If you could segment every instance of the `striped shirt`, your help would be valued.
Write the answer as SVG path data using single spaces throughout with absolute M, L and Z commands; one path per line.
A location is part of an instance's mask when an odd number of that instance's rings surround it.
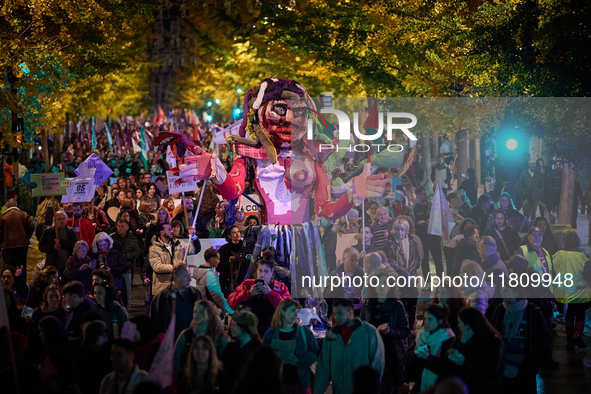
M 371 227 L 372 237 L 372 243 L 376 246 L 377 250 L 381 250 L 388 239 L 390 232 L 393 228 L 394 219 L 390 218 L 386 223 L 382 224 L 377 221 L 373 223 Z

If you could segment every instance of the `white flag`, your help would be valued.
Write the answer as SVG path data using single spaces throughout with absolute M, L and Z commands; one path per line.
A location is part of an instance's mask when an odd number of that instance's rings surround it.
M 438 179 L 438 182 L 431 208 L 428 226 L 428 233 L 434 235 L 442 236 L 444 240 L 448 240 L 451 230 L 455 224 L 454 218 L 441 187 L 441 179 Z
M 175 344 L 175 323 L 176 317 L 174 312 L 171 317 L 171 321 L 158 351 L 150 367 L 148 379 L 151 381 L 159 383 L 163 389 L 173 384 L 173 356 Z

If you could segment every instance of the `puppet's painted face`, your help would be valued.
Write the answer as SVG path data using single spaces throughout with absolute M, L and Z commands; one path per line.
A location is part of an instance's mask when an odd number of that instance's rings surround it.
M 303 100 L 292 100 L 287 99 L 283 100 L 272 100 L 262 105 L 258 110 L 259 123 L 263 130 L 277 148 L 287 148 L 291 147 L 291 142 L 301 139 L 306 131 L 307 121 L 308 117 L 305 109 L 306 105 Z

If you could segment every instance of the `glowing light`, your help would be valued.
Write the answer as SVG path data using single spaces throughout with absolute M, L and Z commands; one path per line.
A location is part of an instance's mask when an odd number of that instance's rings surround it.
M 215 103 L 218 104 L 220 103 L 220 99 L 215 99 Z
M 514 150 L 516 149 L 518 144 L 516 140 L 514 139 L 509 139 L 506 144 L 506 147 L 510 150 Z
M 207 119 L 210 123 L 211 122 L 213 118 L 211 117 L 213 116 L 209 115 L 208 114 Z
M 236 91 L 239 95 L 240 94 L 242 93 L 242 89 L 241 88 L 237 88 Z
M 207 104 L 208 107 L 210 107 L 214 104 L 210 101 L 208 101 Z

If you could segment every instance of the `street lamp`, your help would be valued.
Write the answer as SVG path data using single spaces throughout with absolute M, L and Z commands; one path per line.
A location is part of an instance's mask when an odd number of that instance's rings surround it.
M 236 91 L 239 95 L 240 94 L 242 93 L 242 89 L 241 88 L 237 88 Z
M 220 103 L 220 99 L 215 99 L 215 103 L 218 104 Z
M 207 104 L 208 107 L 210 107 L 214 104 L 210 101 L 208 101 Z

